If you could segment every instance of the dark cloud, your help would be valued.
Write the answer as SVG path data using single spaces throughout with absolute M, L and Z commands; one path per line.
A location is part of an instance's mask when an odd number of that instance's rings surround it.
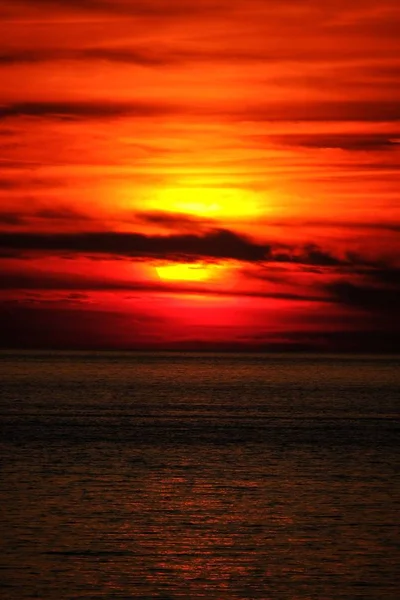
M 348 331 L 344 330 L 334 332 L 330 331 L 326 332 L 322 332 L 309 337 L 310 346 L 318 342 L 321 347 L 329 351 L 336 352 L 364 353 L 393 354 L 398 354 L 400 351 L 400 330 L 390 329 L 390 322 L 385 329 L 379 327 L 374 328 L 368 325 L 364 330 Z
M 39 51 L 32 49 L 28 48 L 26 49 L 22 49 L 9 51 L 0 53 L 0 65 L 7 65 L 24 64 L 33 64 L 53 60 L 53 56 L 57 58 L 57 51 L 45 50 Z
M 316 55 L 314 48 L 298 47 L 294 50 L 292 47 L 280 46 L 273 49 L 263 47 L 255 49 L 237 47 L 237 45 L 216 47 L 208 49 L 202 47 L 192 48 L 159 44 L 155 46 L 134 44 L 126 45 L 121 44 L 117 46 L 93 46 L 62 48 L 57 46 L 14 48 L 0 52 L 0 65 L 9 66 L 20 64 L 34 64 L 52 61 L 78 61 L 95 60 L 152 67 L 160 67 L 188 63 L 213 62 L 234 64 L 259 63 L 266 65 L 309 63 L 317 65 L 332 58 L 332 49 L 328 47 Z M 383 64 L 378 66 L 372 62 L 366 66 L 350 67 L 341 66 L 328 72 L 323 68 L 315 77 L 307 76 L 307 81 L 310 86 L 319 88 L 337 85 L 339 80 L 342 86 L 360 87 L 360 85 L 369 85 L 373 82 L 398 91 L 399 87 L 398 83 L 400 72 L 398 67 Z M 304 80 L 304 73 L 298 73 L 280 78 L 271 78 L 273 82 L 284 85 L 290 81 L 297 84 Z
M 189 3 L 185 0 L 11 0 L 13 5 L 40 7 L 50 7 L 53 11 L 58 10 L 86 12 L 99 12 L 108 14 L 112 13 L 135 17 L 154 17 L 171 18 L 196 14 L 211 13 L 215 13 L 226 7 L 226 1 L 207 0 L 200 3 Z
M 82 303 L 90 302 L 92 301 L 89 295 L 85 293 L 77 292 L 71 292 L 73 293 L 69 293 L 66 297 L 66 300 L 77 302 L 84 302 Z
M 48 306 L 72 304 L 74 305 L 79 304 L 93 304 L 93 300 L 91 299 L 90 295 L 82 292 L 62 293 L 56 291 L 56 295 L 46 293 L 46 295 L 35 292 L 31 292 L 17 299 L 7 299 L 0 302 L 0 307 L 2 307 L 13 311 L 17 308 L 35 306 L 43 308 L 47 308 Z
M 0 281 L 0 290 L 34 290 L 59 291 L 70 290 L 77 293 L 83 292 L 87 290 L 94 291 L 110 291 L 127 290 L 150 291 L 160 291 L 164 289 L 158 282 L 150 284 L 132 281 L 116 281 L 105 278 L 87 275 L 39 271 L 32 270 L 28 271 L 20 269 L 11 271 L 3 272 Z
M 136 316 L 132 310 L 128 313 L 98 310 L 93 305 L 59 306 L 57 302 L 54 306 L 26 305 L 19 306 L 17 302 L 0 303 L 0 347 L 7 348 L 71 348 L 75 349 L 84 348 L 123 347 L 130 343 L 134 345 L 135 341 L 143 332 L 142 324 L 145 320 L 140 314 Z M 147 339 L 141 339 L 141 348 L 145 343 Z M 147 333 L 146 337 L 151 338 Z
M 211 220 L 180 213 L 171 213 L 160 211 L 152 211 L 150 212 L 140 212 L 134 214 L 134 218 L 144 223 L 155 224 L 171 229 L 184 229 L 193 230 L 195 227 L 198 230 L 211 225 Z
M 327 229 L 336 228 L 346 230 L 359 230 L 384 231 L 396 233 L 400 231 L 400 222 L 394 221 L 391 222 L 385 221 L 370 222 L 366 221 L 351 221 L 327 219 L 301 219 L 273 220 L 269 219 L 266 223 L 266 225 L 287 228 L 302 228 L 306 227 L 315 228 L 329 228 Z
M 330 52 L 316 56 L 314 50 L 302 50 L 297 47 L 295 55 L 292 48 L 276 48 L 273 52 L 262 49 L 257 50 L 219 47 L 208 50 L 201 48 L 195 49 L 166 47 L 161 45 L 156 48 L 152 47 L 119 45 L 118 47 L 97 46 L 81 48 L 72 48 L 66 49 L 57 47 L 29 48 L 22 48 L 3 51 L 0 55 L 0 65 L 9 66 L 20 64 L 35 64 L 54 61 L 103 61 L 151 67 L 155 68 L 188 63 L 216 62 L 223 63 L 261 63 L 266 65 L 270 64 L 320 62 L 325 62 L 330 56 Z M 375 72 L 375 77 L 383 79 L 385 86 L 393 85 L 394 89 L 397 89 L 396 71 L 392 71 L 393 82 L 389 77 L 389 71 Z M 289 78 L 296 83 L 305 76 L 300 74 Z M 321 85 L 321 77 L 314 80 L 313 87 Z M 349 74 L 348 80 L 355 86 L 354 74 Z M 287 84 L 288 76 L 277 82 Z M 325 85 L 332 80 L 322 78 Z
M 25 172 L 23 173 L 17 173 L 11 177 L 5 177 L 0 174 L 0 190 L 23 190 L 25 189 L 30 191 L 33 189 L 37 190 L 44 189 L 49 189 L 60 186 L 64 183 L 61 179 L 52 177 L 41 177 L 33 176 L 30 174 Z
M 351 5 L 340 0 L 325 0 L 323 5 L 317 0 L 302 0 L 299 12 L 299 0 L 285 0 L 278 3 L 274 0 L 249 0 L 245 3 L 228 0 L 204 0 L 190 3 L 185 0 L 9 0 L 5 0 L 4 5 L 11 7 L 49 7 L 54 10 L 110 13 L 142 17 L 176 17 L 201 14 L 215 14 L 220 12 L 225 16 L 234 12 L 242 20 L 251 15 L 260 18 L 270 18 L 273 22 L 294 24 L 298 32 L 298 22 L 303 13 L 310 23 L 326 27 L 325 31 L 333 31 L 357 33 L 361 30 L 368 33 L 372 26 L 380 35 L 396 34 L 396 19 L 398 15 L 398 6 L 393 2 L 386 0 L 381 11 L 376 9 L 371 15 L 369 2 L 356 2 Z
M 196 295 L 219 297 L 245 297 L 295 301 L 302 302 L 331 303 L 330 299 L 321 295 L 310 293 L 283 292 L 231 289 L 223 289 L 213 286 L 208 286 L 206 282 L 195 283 L 154 281 L 114 280 L 93 276 L 84 276 L 77 274 L 34 272 L 13 271 L 4 274 L 0 280 L 0 290 L 6 291 L 15 290 L 52 292 L 71 291 L 68 297 L 72 299 L 78 299 L 83 295 L 87 300 L 87 294 L 82 292 L 133 292 L 149 294 L 175 294 Z
M 3 211 L 1 212 L 0 213 L 0 225 L 8 225 L 17 226 L 21 225 L 25 223 L 26 217 L 20 213 L 19 212 L 9 211 Z
M 266 56 L 261 53 L 243 50 L 218 48 L 207 51 L 201 48 L 197 49 L 173 48 L 160 46 L 156 49 L 145 47 L 95 47 L 72 51 L 68 54 L 61 54 L 56 50 L 47 54 L 43 53 L 41 57 L 39 55 L 37 62 L 41 61 L 68 58 L 78 60 L 93 59 L 152 67 L 160 67 L 187 63 L 216 62 L 228 63 L 249 62 L 268 62 L 279 61 L 279 57 Z M 8 60 L 12 61 L 12 54 L 10 54 Z M 22 55 L 20 62 L 25 62 Z M 7 54 L 3 60 L 7 61 Z
M 385 268 L 381 269 L 367 269 L 361 272 L 362 280 L 352 281 L 342 280 L 331 283 L 326 286 L 327 291 L 331 294 L 336 301 L 347 306 L 352 306 L 381 314 L 386 318 L 397 320 L 400 292 L 400 269 L 392 268 L 393 269 Z
M 271 139 L 281 144 L 290 146 L 323 149 L 334 148 L 352 151 L 364 151 L 391 150 L 399 147 L 400 139 L 400 132 L 391 134 L 306 134 L 302 135 L 294 134 L 290 134 L 279 136 L 273 136 Z
M 375 328 L 371 324 L 363 330 L 343 326 L 334 331 L 326 329 L 322 323 L 318 331 L 292 331 L 272 332 L 268 330 L 252 335 L 241 336 L 235 340 L 218 343 L 190 338 L 182 342 L 168 334 L 168 339 L 162 337 L 163 317 L 136 311 L 132 306 L 127 312 L 104 311 L 97 307 L 89 304 L 68 305 L 41 303 L 20 303 L 16 301 L 0 302 L 0 348 L 59 348 L 63 349 L 140 348 L 152 347 L 154 343 L 163 348 L 178 348 L 186 345 L 186 349 L 201 350 L 234 350 L 243 349 L 255 351 L 287 351 L 373 353 L 400 353 L 400 330 Z
M 89 59 L 124 63 L 152 67 L 160 67 L 182 62 L 184 61 L 184 56 L 180 54 L 169 51 L 156 50 L 145 48 L 89 48 L 81 51 L 75 54 L 75 58 L 85 60 Z
M 41 208 L 36 211 L 31 215 L 37 218 L 53 220 L 73 220 L 74 222 L 84 220 L 91 220 L 91 217 L 85 215 L 81 213 L 74 209 L 67 207 L 57 207 L 55 208 Z
M 5 138 L 9 137 L 13 137 L 17 135 L 16 131 L 12 129 L 2 128 L 0 128 L 0 137 L 5 137 Z M 4 161 L 0 161 L 0 165 L 2 162 Z
M 284 103 L 261 103 L 238 110 L 234 108 L 225 110 L 226 116 L 235 120 L 261 122 L 275 121 L 334 122 L 346 121 L 363 122 L 388 122 L 400 120 L 400 98 L 391 100 L 364 100 L 356 101 L 352 100 L 342 101 L 322 101 L 317 103 L 312 101 L 300 103 L 295 101 Z
M 20 179 L 7 178 L 1 177 L 0 180 L 0 190 L 7 190 L 5 191 L 17 189 L 23 186 Z
M 106 0 L 12 0 L 13 4 L 18 5 L 32 6 L 35 8 L 42 6 L 45 7 L 49 5 L 54 8 L 60 7 L 71 8 L 78 8 L 85 10 L 106 8 L 111 4 Z M 116 0 L 114 4 L 118 5 L 121 3 L 117 0 Z
M 16 117 L 26 117 L 47 118 L 59 120 L 105 119 L 123 117 L 147 117 L 163 115 L 172 113 L 177 109 L 167 105 L 152 103 L 117 103 L 112 101 L 82 102 L 53 102 L 39 101 L 37 102 L 22 102 L 0 105 L 0 119 L 4 119 Z
M 369 349 L 379 351 L 400 352 L 400 322 L 398 318 L 398 311 L 400 292 L 400 269 L 366 269 L 363 274 L 357 274 L 350 279 L 343 279 L 323 285 L 324 292 L 328 293 L 334 303 L 352 311 L 356 315 L 364 315 L 363 323 L 365 331 L 356 333 L 354 338 L 348 334 L 342 333 L 342 338 L 336 339 L 342 343 L 345 339 L 349 350 L 357 348 L 363 351 Z M 364 345 L 360 344 L 361 340 Z
M 347 282 L 339 282 L 328 285 L 328 289 L 340 303 L 379 312 L 388 311 L 392 313 L 395 308 L 397 312 L 399 304 L 400 285 L 398 289 L 390 288 L 381 288 Z
M 311 352 L 365 354 L 398 354 L 400 350 L 400 332 L 370 327 L 362 330 L 342 327 L 335 331 L 328 330 L 322 326 L 318 332 L 312 331 L 294 331 L 272 335 L 268 331 L 253 337 L 249 336 L 244 340 L 248 350 L 271 352 Z M 393 369 L 397 368 L 397 364 L 393 364 Z
M 85 61 L 90 60 L 134 64 L 151 67 L 159 67 L 177 63 L 184 62 L 185 56 L 182 54 L 169 51 L 155 50 L 147 48 L 116 48 L 98 47 L 79 49 L 71 49 L 67 50 L 49 47 L 49 48 L 38 49 L 26 48 L 0 53 L 0 65 L 9 66 L 20 64 L 34 64 L 55 61 Z
M 268 246 L 260 245 L 228 230 L 216 229 L 202 235 L 182 234 L 166 236 L 150 236 L 138 233 L 123 233 L 105 232 L 66 234 L 17 233 L 13 234 L 7 232 L 0 234 L 0 248 L 9 250 L 30 251 L 108 254 L 130 257 L 162 258 L 172 260 L 189 260 L 201 257 L 216 259 L 233 259 L 245 261 L 261 261 L 266 259 L 269 251 Z
M 33 168 L 37 167 L 39 161 L 19 160 L 14 160 L 0 157 L 0 168 L 10 170 L 17 170 Z
M 29 211 L 25 209 L 23 212 L 18 210 L 12 211 L 0 211 L 0 225 L 18 226 L 32 224 L 33 221 L 41 220 L 56 221 L 78 222 L 87 221 L 93 222 L 93 218 L 68 207 L 59 207 L 55 208 L 40 208 L 36 210 Z
M 59 120 L 112 119 L 126 117 L 150 117 L 165 116 L 186 113 L 217 117 L 243 121 L 302 121 L 306 122 L 337 121 L 379 122 L 400 121 L 400 101 L 391 101 L 340 102 L 300 103 L 262 103 L 244 108 L 209 106 L 174 105 L 161 102 L 135 102 L 125 103 L 110 101 L 72 102 L 50 102 L 44 101 L 18 102 L 0 105 L 0 120 L 22 117 L 42 118 Z M 374 144 L 396 144 L 395 140 L 389 141 L 387 137 L 377 139 L 374 135 L 365 137 L 364 144 L 365 149 Z M 357 145 L 362 145 L 362 141 L 348 141 L 348 149 L 352 145 L 355 150 Z
M 358 254 L 347 252 L 341 256 L 337 256 L 313 243 L 297 245 L 259 243 L 233 231 L 214 228 L 200 233 L 186 232 L 167 235 L 150 235 L 139 233 L 97 231 L 78 233 L 58 233 L 0 232 L 0 250 L 13 254 L 18 253 L 26 255 L 33 252 L 69 255 L 110 255 L 121 258 L 152 259 L 161 259 L 180 262 L 185 261 L 230 259 L 239 261 L 257 263 L 288 263 L 318 267 L 355 267 L 380 266 Z
M 400 268 L 381 268 L 379 269 L 374 269 L 370 272 L 374 280 L 382 284 L 393 285 L 398 286 L 400 291 Z
M 315 244 L 307 244 L 299 248 L 285 248 L 281 250 L 276 250 L 272 252 L 271 257 L 275 262 L 292 263 L 326 267 L 347 265 L 349 261 L 345 258 L 342 258 L 335 256 L 331 253 L 320 248 Z

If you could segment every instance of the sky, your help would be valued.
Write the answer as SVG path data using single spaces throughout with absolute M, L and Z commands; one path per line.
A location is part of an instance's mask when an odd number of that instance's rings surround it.
M 340 352 L 397 352 L 400 347 L 400 325 L 397 319 L 400 284 L 400 209 L 399 188 L 400 126 L 400 5 L 398 0 L 196 0 L 1 0 L 0 13 L 0 346 L 14 348 L 108 348 L 211 350 L 304 350 Z

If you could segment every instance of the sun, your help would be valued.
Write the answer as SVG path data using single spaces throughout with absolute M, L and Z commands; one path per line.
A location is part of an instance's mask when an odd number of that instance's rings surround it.
M 255 193 L 234 188 L 208 187 L 197 187 L 185 186 L 183 187 L 170 187 L 159 190 L 151 204 L 150 209 L 189 215 L 196 217 L 202 217 L 219 220 L 229 219 L 254 218 L 258 216 L 262 209 L 260 205 L 259 199 Z
M 236 188 L 212 187 L 206 185 L 197 187 L 187 186 L 167 187 L 157 190 L 146 203 L 146 209 L 152 211 L 163 212 L 174 215 L 183 215 L 205 220 L 209 225 L 212 221 L 215 226 L 224 227 L 228 223 L 234 221 L 250 221 L 256 219 L 261 210 L 259 197 L 254 193 Z M 235 269 L 229 261 L 221 261 L 210 263 L 200 259 L 196 262 L 164 262 L 153 266 L 160 281 L 172 282 L 208 283 L 218 287 L 228 285 L 233 281 Z
M 205 282 L 216 279 L 220 274 L 223 267 L 215 264 L 199 263 L 169 263 L 154 267 L 159 278 L 164 281 L 177 281 L 200 282 Z

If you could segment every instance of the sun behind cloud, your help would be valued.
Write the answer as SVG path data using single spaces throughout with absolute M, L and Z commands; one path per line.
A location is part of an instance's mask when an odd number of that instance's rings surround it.
M 261 211 L 259 199 L 255 194 L 248 190 L 244 191 L 236 188 L 210 187 L 192 187 L 188 186 L 182 187 L 170 187 L 159 190 L 155 195 L 155 199 L 150 204 L 151 209 L 190 215 L 190 216 L 211 218 L 216 220 L 248 218 L 255 218 L 260 215 Z
M 177 281 L 200 282 L 209 281 L 219 276 L 224 268 L 223 266 L 214 264 L 198 263 L 170 263 L 155 267 L 157 274 L 162 281 Z
M 91 0 L 2 0 L 0 11 L 0 75 L 8 84 L 0 89 L 0 298 L 0 346 L 170 348 L 183 341 L 193 348 L 212 347 L 275 347 L 386 351 L 399 348 L 398 312 L 400 215 L 398 197 L 400 97 L 398 82 L 400 2 L 393 0 L 344 2 L 309 0 L 228 0 L 189 2 L 178 0 Z

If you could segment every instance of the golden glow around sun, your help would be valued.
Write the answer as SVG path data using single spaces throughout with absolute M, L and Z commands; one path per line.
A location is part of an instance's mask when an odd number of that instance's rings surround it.
M 234 219 L 255 217 L 261 213 L 261 207 L 258 199 L 255 193 L 234 188 L 186 187 L 177 187 L 175 188 L 167 188 L 160 190 L 149 208 L 156 210 L 192 215 L 192 216 L 213 218 L 217 219 L 222 218 L 230 218 Z
M 155 267 L 157 273 L 160 279 L 166 281 L 184 281 L 197 282 L 208 281 L 215 278 L 223 267 L 214 264 L 194 263 L 175 263 L 173 264 L 167 264 Z

